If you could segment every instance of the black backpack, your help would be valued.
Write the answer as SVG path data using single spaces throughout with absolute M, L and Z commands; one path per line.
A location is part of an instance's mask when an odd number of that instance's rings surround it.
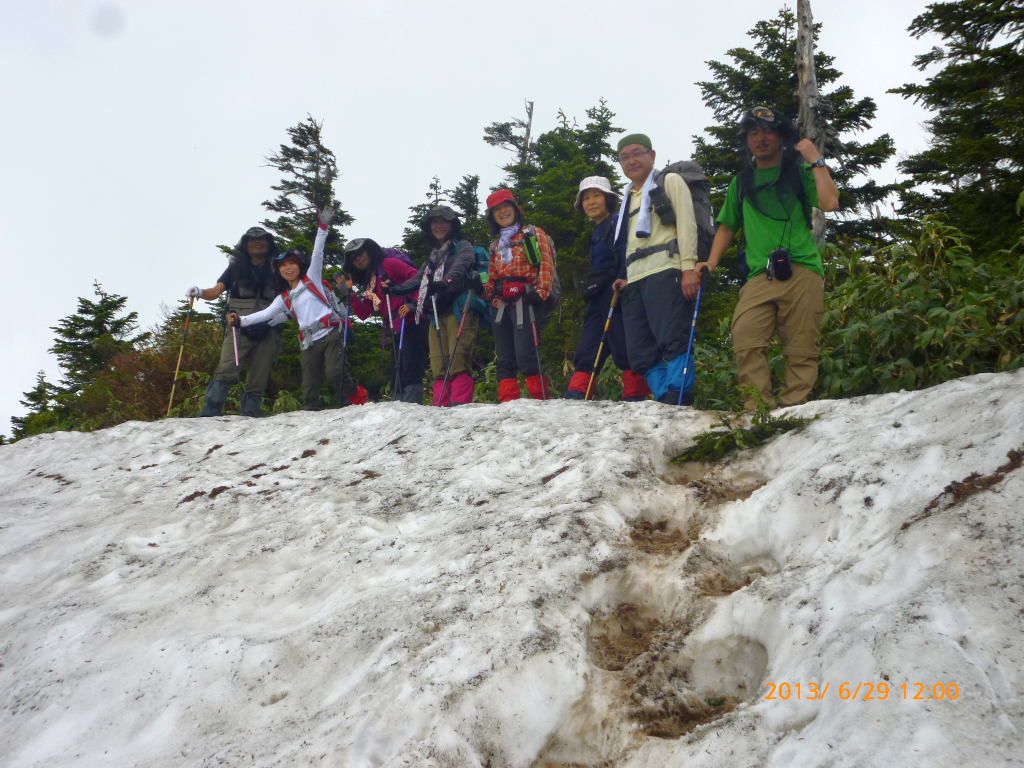
M 655 187 L 650 196 L 653 209 L 664 225 L 675 224 L 677 218 L 664 188 L 664 179 L 669 173 L 674 173 L 682 177 L 691 193 L 697 229 L 697 261 L 706 261 L 709 257 L 716 230 L 716 226 L 710 199 L 710 187 L 708 179 L 700 165 L 694 161 L 680 161 L 669 165 L 656 174 Z

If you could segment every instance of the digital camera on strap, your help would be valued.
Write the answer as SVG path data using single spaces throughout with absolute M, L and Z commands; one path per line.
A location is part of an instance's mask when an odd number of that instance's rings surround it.
M 790 251 L 784 248 L 780 248 L 771 252 L 769 256 L 766 271 L 768 280 L 777 279 L 781 281 L 785 281 L 791 278 L 793 273 L 793 269 Z

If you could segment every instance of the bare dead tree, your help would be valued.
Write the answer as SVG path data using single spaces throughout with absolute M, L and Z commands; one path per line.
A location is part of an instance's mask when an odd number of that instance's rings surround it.
M 520 157 L 520 164 L 525 165 L 529 159 L 530 140 L 531 136 L 533 115 L 534 106 L 534 102 L 525 100 L 527 119 L 525 127 L 525 135 Z
M 814 62 L 814 24 L 809 0 L 797 0 L 798 33 L 797 38 L 797 93 L 799 105 L 797 126 L 801 136 L 814 142 L 822 157 L 829 157 L 838 146 L 838 139 L 829 124 L 831 109 L 826 99 L 822 97 L 817 85 Z M 824 242 L 826 221 L 823 211 L 815 208 L 813 212 L 813 229 L 815 240 L 819 245 Z

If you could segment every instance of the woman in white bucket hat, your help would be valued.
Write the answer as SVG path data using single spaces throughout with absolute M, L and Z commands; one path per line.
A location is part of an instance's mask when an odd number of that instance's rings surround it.
M 600 346 L 614 293 L 614 283 L 626 278 L 625 258 L 620 246 L 614 242 L 620 198 L 613 190 L 609 180 L 602 176 L 592 176 L 583 179 L 580 184 L 575 207 L 595 222 L 590 244 L 590 272 L 584 280 L 582 294 L 586 304 L 582 334 L 574 355 L 575 370 L 563 398 L 583 400 L 589 392 L 592 399 L 597 387 L 591 386 L 591 378 L 599 374 L 609 353 L 615 363 L 623 372 L 623 386 L 622 399 L 626 401 L 644 400 L 650 391 L 644 378 L 633 373 L 629 368 L 621 310 L 617 306 L 612 314 L 605 345 Z M 600 348 L 601 358 L 597 359 Z

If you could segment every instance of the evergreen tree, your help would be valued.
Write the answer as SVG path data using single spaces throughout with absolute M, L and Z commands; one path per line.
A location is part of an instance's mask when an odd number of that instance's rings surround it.
M 55 411 L 56 399 L 60 389 L 46 381 L 44 371 L 38 371 L 36 385 L 32 390 L 24 393 L 24 399 L 18 402 L 29 411 L 24 417 L 11 417 L 13 441 L 31 435 L 48 431 L 53 428 L 57 419 Z
M 959 0 L 933 3 L 908 28 L 915 38 L 937 33 L 944 44 L 914 59 L 920 71 L 937 64 L 942 67 L 923 84 L 908 84 L 892 91 L 923 105 L 935 115 L 926 122 L 931 133 L 928 149 L 902 160 L 899 168 L 912 179 L 902 194 L 903 214 L 946 213 L 952 223 L 971 238 L 975 254 L 982 256 L 1012 245 L 1020 237 L 1015 205 L 1024 188 L 1024 5 L 1018 0 Z
M 120 317 L 128 298 L 105 292 L 97 281 L 93 283 L 97 301 L 79 298 L 77 312 L 60 320 L 53 329 L 58 337 L 49 351 L 56 355 L 63 373 L 63 392 L 73 395 L 79 393 L 96 379 L 97 375 L 106 368 L 117 354 L 131 350 L 146 342 L 150 337 L 149 333 L 134 334 L 138 330 L 137 312 L 130 312 Z
M 479 195 L 480 176 L 475 174 L 465 176 L 455 189 L 449 192 L 452 206 L 461 214 L 464 236 L 475 245 L 486 248 L 491 237 L 485 220 L 481 213 L 481 203 Z
M 435 176 L 429 185 L 425 201 L 410 207 L 410 215 L 407 226 L 404 230 L 402 242 L 399 247 L 418 264 L 422 264 L 428 254 L 422 239 L 420 224 L 423 218 L 431 208 L 437 205 L 449 205 L 460 215 L 464 237 L 475 245 L 486 246 L 490 238 L 486 223 L 480 211 L 479 187 L 480 175 L 465 175 L 454 190 L 443 190 L 440 178 Z
M 334 153 L 322 144 L 322 121 L 317 123 L 311 115 L 305 121 L 287 129 L 292 143 L 280 145 L 279 152 L 266 157 L 268 164 L 283 173 L 284 177 L 279 184 L 270 188 L 280 194 L 273 200 L 264 201 L 262 205 L 269 211 L 279 214 L 278 218 L 265 220 L 262 224 L 276 235 L 280 245 L 287 248 L 298 247 L 311 254 L 317 226 L 317 211 L 331 206 L 335 211 L 325 249 L 325 265 L 340 267 L 343 260 L 344 239 L 337 231 L 336 227 L 350 225 L 355 220 L 341 206 L 334 194 L 333 185 L 339 174 Z
M 713 79 L 699 83 L 704 103 L 714 111 L 716 124 L 705 128 L 708 137 L 696 136 L 694 158 L 700 162 L 711 181 L 713 206 L 718 210 L 724 200 L 729 181 L 739 171 L 742 155 L 738 152 L 735 133 L 738 120 L 744 112 L 758 105 L 768 106 L 795 120 L 798 111 L 796 63 L 796 18 L 792 11 L 784 7 L 775 18 L 757 22 L 747 34 L 754 42 L 753 48 L 734 48 L 727 52 L 733 63 L 708 62 Z M 833 234 L 861 236 L 877 233 L 878 223 L 864 217 L 896 187 L 861 178 L 870 170 L 878 168 L 895 153 L 894 143 L 887 133 L 867 143 L 855 142 L 850 135 L 869 129 L 876 112 L 876 104 L 870 97 L 856 98 L 851 87 L 836 84 L 843 74 L 833 66 L 835 58 L 817 50 L 815 54 L 815 69 L 818 84 L 831 107 L 831 125 L 842 143 L 825 156 L 835 158 L 831 171 L 840 192 L 840 220 L 831 227 Z
M 448 203 L 447 192 L 442 189 L 439 177 L 435 176 L 430 182 L 424 201 L 409 207 L 410 215 L 407 221 L 407 226 L 403 231 L 403 236 L 399 249 L 409 255 L 416 264 L 422 264 L 428 255 L 425 245 L 422 239 L 422 232 L 420 228 L 420 223 L 428 211 L 434 206 Z

